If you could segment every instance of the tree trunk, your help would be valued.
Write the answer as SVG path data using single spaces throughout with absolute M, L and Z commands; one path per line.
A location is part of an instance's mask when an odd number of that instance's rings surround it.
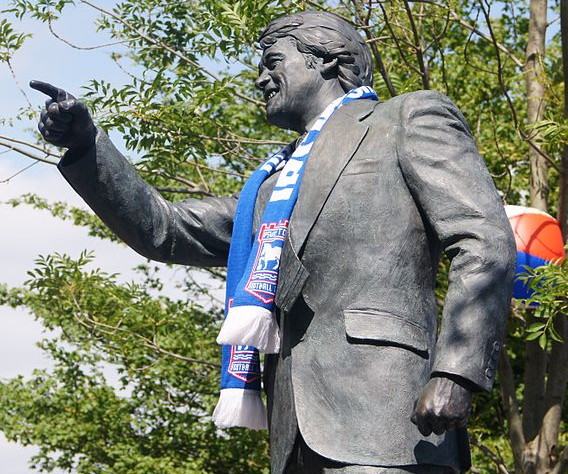
M 568 378 L 568 343 L 552 342 L 545 399 L 545 407 L 540 436 L 540 451 L 538 456 L 540 463 L 538 473 L 548 473 L 559 461 L 558 445 L 562 416 L 562 410 Z M 568 337 L 568 318 L 560 313 L 555 322 L 556 330 L 565 342 Z
M 564 472 L 568 464 L 568 451 L 566 446 L 562 451 L 558 448 L 562 410 L 566 393 L 566 386 L 568 382 L 568 342 L 568 317 L 563 314 L 559 314 L 555 322 L 556 330 L 564 342 L 552 342 L 548 369 L 542 426 L 539 436 L 539 444 L 537 470 L 539 474 L 550 473 L 554 474 Z M 564 147 L 560 173 L 560 183 L 558 216 L 565 241 L 568 235 L 568 145 Z M 561 7 L 561 26 L 564 82 L 564 116 L 568 119 L 568 0 L 562 0 Z
M 565 244 L 568 244 L 568 144 L 565 144 L 563 152 L 560 173 L 559 201 L 558 212 L 558 217 L 562 230 Z M 568 0 L 561 0 L 560 17 L 561 15 L 561 35 L 562 47 L 564 87 L 564 117 L 568 120 Z
M 545 46 L 545 38 L 547 26 L 547 0 L 530 0 L 530 12 L 527 47 L 527 59 L 525 70 L 527 97 L 527 119 L 529 147 L 528 154 L 530 166 L 530 196 L 531 206 L 546 212 L 548 207 L 548 165 L 544 157 L 539 153 L 540 139 L 538 134 L 531 130 L 532 125 L 543 119 L 545 108 L 545 73 L 544 68 Z M 550 471 L 550 436 L 543 433 L 543 420 L 545 416 L 546 405 L 545 394 L 546 388 L 545 377 L 547 366 L 547 355 L 535 341 L 526 344 L 525 351 L 523 414 L 523 429 L 526 442 L 523 450 L 521 468 L 523 474 L 543 474 Z M 527 322 L 531 323 L 531 315 L 527 313 Z
M 527 62 L 525 68 L 525 72 L 527 95 L 527 123 L 529 127 L 543 118 L 545 107 L 545 73 L 544 69 L 545 39 L 547 24 L 547 0 L 530 0 L 530 13 L 527 48 Z M 548 205 L 548 168 L 546 160 L 533 146 L 529 146 L 528 154 L 530 163 L 531 174 L 530 187 L 530 205 L 546 212 Z M 531 142 L 539 146 L 539 135 L 531 131 L 529 135 Z

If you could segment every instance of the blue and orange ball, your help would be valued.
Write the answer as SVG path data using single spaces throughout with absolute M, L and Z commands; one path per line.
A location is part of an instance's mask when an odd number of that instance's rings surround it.
M 526 267 L 534 268 L 551 263 L 560 263 L 566 258 L 561 230 L 558 221 L 545 212 L 530 207 L 505 205 L 507 214 L 515 236 L 517 251 L 516 277 L 514 286 L 513 297 L 519 299 L 527 299 L 534 293 L 527 287 L 526 283 L 517 278 L 521 275 L 527 273 Z

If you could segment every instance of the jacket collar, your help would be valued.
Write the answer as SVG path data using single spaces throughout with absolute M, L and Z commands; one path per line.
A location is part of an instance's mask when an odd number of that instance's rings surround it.
M 357 150 L 361 142 L 367 133 L 369 127 L 362 121 L 371 114 L 379 102 L 364 99 L 351 102 L 338 109 L 327 122 L 318 137 L 311 151 L 304 174 L 297 202 L 291 217 L 289 239 L 291 245 L 296 255 L 301 255 L 304 243 L 342 172 Z

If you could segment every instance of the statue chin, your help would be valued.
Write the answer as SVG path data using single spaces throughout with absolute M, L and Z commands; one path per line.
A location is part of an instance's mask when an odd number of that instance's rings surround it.
M 286 129 L 290 127 L 287 126 L 288 122 L 283 115 L 278 111 L 270 110 L 270 107 L 267 107 L 266 112 L 266 117 L 268 122 L 272 125 L 274 125 L 280 128 Z
M 266 116 L 267 120 L 270 124 L 286 130 L 293 130 L 299 133 L 303 132 L 302 128 L 299 124 L 299 121 L 295 120 L 288 115 L 280 112 L 272 112 L 272 113 L 267 110 Z

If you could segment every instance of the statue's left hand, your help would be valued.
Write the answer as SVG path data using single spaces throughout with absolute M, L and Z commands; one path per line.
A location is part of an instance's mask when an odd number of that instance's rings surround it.
M 471 392 L 459 384 L 448 378 L 439 376 L 432 378 L 424 388 L 421 395 L 417 401 L 412 415 L 411 420 L 418 428 L 421 434 L 428 437 L 432 432 L 438 435 L 442 434 L 448 430 L 465 427 L 471 410 Z

